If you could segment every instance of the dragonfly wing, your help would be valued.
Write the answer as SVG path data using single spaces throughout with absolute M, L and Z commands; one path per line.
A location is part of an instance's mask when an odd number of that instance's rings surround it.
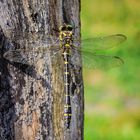
M 84 67 L 91 68 L 107 69 L 119 66 L 123 64 L 124 64 L 123 60 L 120 58 L 116 56 L 115 56 L 99 55 L 91 53 L 87 53 L 87 54 L 82 56 L 82 62 Z
M 11 62 L 20 63 L 27 65 L 29 65 L 29 63 L 25 55 L 26 54 L 23 54 L 21 50 L 10 50 L 12 51 L 8 51 L 4 53 L 3 57 L 7 60 Z
M 30 59 L 35 58 L 36 55 L 35 54 L 41 53 L 43 56 L 43 54 L 47 55 L 50 54 L 52 58 L 53 57 L 56 56 L 59 52 L 60 54 L 61 49 L 60 51 L 59 46 L 54 46 L 56 47 L 52 46 L 51 48 L 41 46 L 41 47 L 36 48 L 32 49 L 28 49 L 24 50 L 20 49 L 15 50 L 11 50 L 4 53 L 3 57 L 7 60 L 11 62 L 20 63 L 26 65 L 30 65 L 31 63 L 29 61 L 29 57 Z
M 81 46 L 82 51 L 91 52 L 101 50 L 109 49 L 113 47 L 115 47 L 126 40 L 126 36 L 121 34 L 115 34 L 117 35 L 112 35 L 104 37 L 96 38 L 90 38 L 82 40 Z

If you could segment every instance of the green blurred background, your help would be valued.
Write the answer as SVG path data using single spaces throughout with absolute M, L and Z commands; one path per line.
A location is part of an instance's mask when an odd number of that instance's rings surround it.
M 85 96 L 85 121 L 84 134 L 85 140 L 140 140 L 140 76 L 140 26 L 140 0 L 81 0 L 81 11 L 82 33 L 82 38 L 95 37 L 109 35 L 119 33 L 125 34 L 127 37 L 127 41 L 118 47 L 104 52 L 104 54 L 110 54 L 119 56 L 124 59 L 125 64 L 120 67 L 115 68 L 105 71 L 98 69 L 92 70 L 84 69 Z

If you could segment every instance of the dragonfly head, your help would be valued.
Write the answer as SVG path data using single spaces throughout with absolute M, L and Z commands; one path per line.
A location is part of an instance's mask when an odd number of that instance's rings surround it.
M 60 38 L 68 38 L 68 39 L 72 37 L 73 33 L 73 27 L 70 25 L 64 25 L 59 28 L 60 34 Z

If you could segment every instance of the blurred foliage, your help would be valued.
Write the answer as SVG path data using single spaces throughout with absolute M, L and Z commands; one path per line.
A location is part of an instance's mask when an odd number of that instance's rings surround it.
M 140 80 L 140 41 L 140 0 L 81 0 L 81 10 L 82 32 L 82 38 L 95 37 L 109 35 L 119 33 L 125 34 L 127 37 L 127 41 L 118 47 L 118 48 L 102 52 L 102 53 L 107 54 L 111 54 L 119 56 L 123 59 L 125 63 L 123 66 L 111 69 L 107 71 L 103 71 L 99 69 L 93 70 L 84 69 L 85 97 L 85 129 L 84 127 L 85 135 L 85 140 L 140 140 Z

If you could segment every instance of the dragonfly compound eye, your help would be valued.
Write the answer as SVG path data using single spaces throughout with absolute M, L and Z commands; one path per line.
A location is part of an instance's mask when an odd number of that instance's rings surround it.
M 67 28 L 68 31 L 72 31 L 73 27 L 70 25 L 68 25 Z
M 66 29 L 66 26 L 61 26 L 59 30 L 62 31 L 66 31 L 67 27 Z

